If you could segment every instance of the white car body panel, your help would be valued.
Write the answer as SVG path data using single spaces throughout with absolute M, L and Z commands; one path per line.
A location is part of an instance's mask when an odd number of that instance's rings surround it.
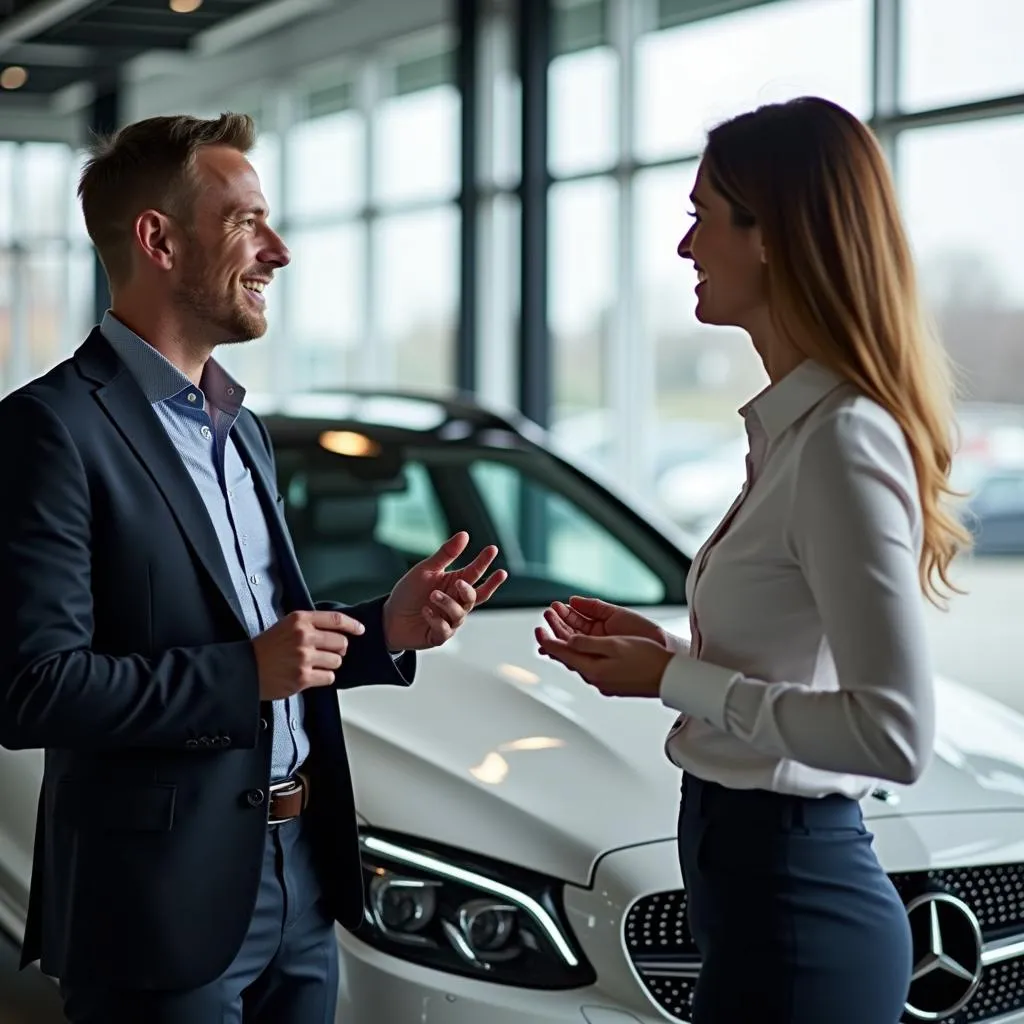
M 409 689 L 365 688 L 342 695 L 346 736 L 352 754 L 358 807 L 373 826 L 426 838 L 456 848 L 472 847 L 473 851 L 581 885 L 589 885 L 596 860 L 610 850 L 675 837 L 680 773 L 665 757 L 662 745 L 675 714 L 656 701 L 608 700 L 553 662 L 535 655 L 531 631 L 542 619 L 533 611 L 491 611 L 475 615 L 446 649 L 421 656 L 417 683 Z M 936 754 L 921 780 L 913 786 L 884 785 L 899 801 L 894 806 L 870 798 L 863 803 L 867 818 L 986 811 L 1024 811 L 1024 718 L 954 683 L 940 679 L 936 682 L 939 711 Z M 655 616 L 668 628 L 681 631 L 680 609 L 665 609 Z

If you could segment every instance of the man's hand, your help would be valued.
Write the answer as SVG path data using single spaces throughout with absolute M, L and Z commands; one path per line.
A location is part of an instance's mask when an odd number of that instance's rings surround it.
M 617 636 L 646 638 L 666 647 L 671 646 L 665 632 L 652 621 L 633 611 L 594 598 L 572 597 L 568 604 L 556 600 L 544 613 L 544 617 L 554 636 L 566 642 L 578 634 L 591 637 Z
M 469 542 L 468 534 L 461 532 L 449 539 L 436 552 L 413 567 L 395 586 L 384 605 L 383 623 L 387 647 L 392 652 L 427 649 L 439 646 L 448 640 L 462 624 L 471 610 L 490 599 L 508 576 L 504 569 L 493 572 L 483 584 L 479 582 L 499 551 L 494 545 L 483 549 L 466 568 L 456 571 L 445 571 L 464 552 Z
M 260 700 L 283 700 L 309 687 L 334 685 L 336 671 L 340 668 L 348 646 L 348 634 L 359 636 L 365 631 L 363 624 L 343 613 L 332 611 L 299 611 L 290 614 L 253 639 L 258 671 Z

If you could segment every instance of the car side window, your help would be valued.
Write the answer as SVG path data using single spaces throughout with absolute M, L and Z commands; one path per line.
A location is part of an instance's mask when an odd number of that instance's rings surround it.
M 385 494 L 380 500 L 380 514 L 375 537 L 379 542 L 407 553 L 422 557 L 432 554 L 448 537 L 449 533 L 445 516 L 426 468 L 420 461 L 410 461 L 405 464 L 403 472 L 406 486 L 403 491 Z
M 399 451 L 383 450 L 379 466 L 367 460 L 342 459 L 311 446 L 287 448 L 278 452 L 279 481 L 284 499 L 284 510 L 304 579 L 314 600 L 362 601 L 388 592 L 412 564 L 435 550 L 448 536 L 446 520 L 427 471 L 421 461 L 403 461 Z
M 556 592 L 594 594 L 625 604 L 659 604 L 666 598 L 665 584 L 659 576 L 613 534 L 569 498 L 507 463 L 480 459 L 470 466 L 471 477 L 500 535 L 500 543 L 513 578 L 519 575 L 547 581 Z

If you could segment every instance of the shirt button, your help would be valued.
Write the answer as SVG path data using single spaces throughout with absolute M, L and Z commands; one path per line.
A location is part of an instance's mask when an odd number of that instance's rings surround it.
M 227 391 L 227 395 L 232 397 L 235 393 L 235 388 L 233 387 L 228 387 Z
M 210 439 L 212 436 L 212 432 L 208 426 L 204 425 L 201 429 L 202 436 L 206 439 Z
M 298 728 L 298 721 L 296 718 L 292 718 L 290 722 L 290 727 L 294 730 Z
M 254 585 L 258 585 L 260 582 L 260 578 L 258 574 L 254 574 L 250 576 L 250 582 Z
M 195 403 L 197 400 L 197 395 L 193 392 L 189 392 L 187 395 L 187 400 L 191 403 Z

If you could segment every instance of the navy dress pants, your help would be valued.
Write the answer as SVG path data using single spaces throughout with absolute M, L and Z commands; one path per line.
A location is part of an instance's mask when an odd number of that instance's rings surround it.
M 837 795 L 817 799 L 786 796 L 759 790 L 735 790 L 685 775 L 679 826 L 679 851 L 687 895 L 690 930 L 702 956 L 702 967 L 694 996 L 692 1024 L 898 1024 L 909 992 L 912 960 L 911 935 L 905 909 L 893 885 L 880 866 L 857 802 Z
M 321 891 L 314 869 L 312 851 L 300 818 L 268 827 L 261 880 L 256 906 L 248 934 L 231 967 L 217 980 L 198 989 L 178 992 L 119 991 L 77 986 L 63 989 L 68 1024 L 322 1024 L 334 1023 L 339 980 L 338 953 L 333 921 L 324 910 Z

